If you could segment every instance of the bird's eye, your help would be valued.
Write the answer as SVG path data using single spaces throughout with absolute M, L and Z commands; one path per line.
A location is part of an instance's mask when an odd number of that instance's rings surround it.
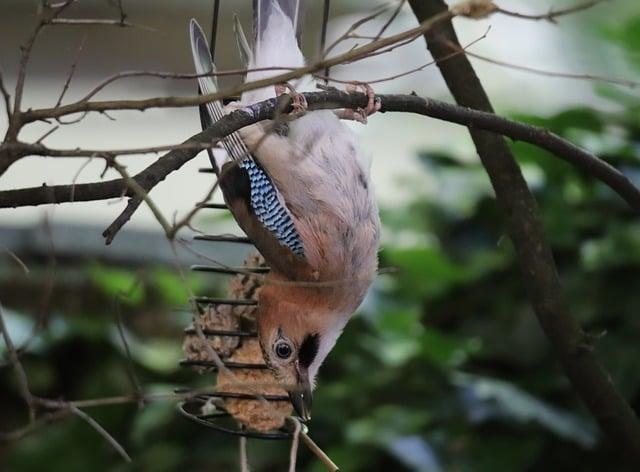
M 279 358 L 285 360 L 291 357 L 293 350 L 291 346 L 288 342 L 284 341 L 279 341 L 274 347 L 274 351 Z

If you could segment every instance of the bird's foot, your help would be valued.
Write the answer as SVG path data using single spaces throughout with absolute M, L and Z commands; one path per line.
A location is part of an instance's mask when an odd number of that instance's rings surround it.
M 336 115 L 342 119 L 347 119 L 359 122 L 363 124 L 367 124 L 368 117 L 380 110 L 381 106 L 380 99 L 376 97 L 375 93 L 369 84 L 361 82 L 354 82 L 347 84 L 346 91 L 350 93 L 357 92 L 360 88 L 367 96 L 368 100 L 366 108 L 348 109 L 340 110 L 336 112 Z
M 287 82 L 283 84 L 276 84 L 274 87 L 277 98 L 288 92 L 291 97 L 292 103 L 292 110 L 291 114 L 298 115 L 307 111 L 308 105 L 307 101 L 305 97 L 302 93 L 297 92 L 293 86 Z

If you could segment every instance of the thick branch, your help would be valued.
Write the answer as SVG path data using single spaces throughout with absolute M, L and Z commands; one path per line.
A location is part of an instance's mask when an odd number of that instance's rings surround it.
M 636 212 L 640 213 L 640 192 L 625 175 L 598 157 L 547 130 L 485 112 L 413 95 L 380 95 L 382 112 L 411 112 L 504 135 L 513 139 L 530 143 L 546 150 L 606 184 L 623 198 Z M 240 128 L 261 120 L 272 118 L 277 106 L 276 100 L 272 99 L 229 114 L 210 128 L 194 136 L 133 177 L 147 193 L 171 172 L 178 169 L 205 147 L 212 145 L 220 138 Z M 0 208 L 26 206 L 77 201 L 99 200 L 133 195 L 122 178 L 104 182 L 70 185 L 46 186 L 4 191 L 0 192 Z M 335 90 L 305 94 L 310 109 L 356 108 L 366 106 L 366 97 L 362 94 L 351 94 Z M 71 155 L 115 155 L 120 151 L 92 151 L 88 154 L 81 150 L 57 150 L 38 145 L 16 143 L 10 145 L 14 153 L 61 156 L 67 152 Z
M 524 278 L 536 315 L 573 387 L 586 404 L 602 428 L 634 456 L 640 460 L 640 424 L 634 412 L 615 388 L 609 375 L 595 357 L 587 337 L 576 320 L 570 313 L 569 307 L 563 297 L 553 255 L 545 239 L 537 205 L 529 190 L 518 166 L 504 139 L 499 136 L 470 126 L 469 130 L 481 160 L 491 180 L 499 204 L 504 212 L 509 233 L 518 254 Z M 437 64 L 453 96 L 460 105 L 491 112 L 492 106 L 474 70 L 466 57 L 461 55 Z M 460 45 L 450 21 L 446 21 L 424 34 L 428 48 L 435 59 L 449 56 Z M 410 4 L 419 22 L 448 9 L 443 0 L 410 0 Z

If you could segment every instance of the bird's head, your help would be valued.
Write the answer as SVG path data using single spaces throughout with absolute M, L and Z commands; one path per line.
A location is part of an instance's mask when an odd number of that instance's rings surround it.
M 315 385 L 315 378 L 320 366 L 334 345 L 345 323 L 336 323 L 335 319 L 325 306 L 312 303 L 304 299 L 293 300 L 282 297 L 271 297 L 261 292 L 258 319 L 258 336 L 265 361 L 282 387 L 287 390 L 297 414 L 304 420 L 309 420 L 312 403 L 312 392 Z

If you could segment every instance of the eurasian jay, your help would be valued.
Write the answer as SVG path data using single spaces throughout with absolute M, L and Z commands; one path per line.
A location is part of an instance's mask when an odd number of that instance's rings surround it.
M 222 140 L 224 156 L 215 153 L 212 163 L 220 179 L 220 187 L 227 205 L 239 225 L 263 256 L 271 268 L 258 300 L 258 337 L 265 361 L 277 379 L 289 392 L 294 407 L 303 420 L 309 419 L 313 389 L 319 368 L 335 344 L 345 325 L 364 297 L 377 272 L 380 223 L 369 171 L 370 161 L 361 148 L 355 135 L 332 111 L 318 110 L 300 114 L 285 123 L 264 122 L 245 127 Z M 254 0 L 254 43 L 246 78 L 249 82 L 280 74 L 282 70 L 263 70 L 275 67 L 302 67 L 305 62 L 297 41 L 302 9 L 301 0 Z M 279 87 L 267 87 L 244 93 L 239 104 L 223 106 L 221 102 L 207 102 L 203 115 L 203 126 L 210 125 L 232 110 L 274 97 Z M 206 38 L 198 24 L 192 19 L 190 28 L 192 48 L 197 74 L 207 74 L 215 71 Z M 218 91 L 215 76 L 197 78 L 203 94 Z

